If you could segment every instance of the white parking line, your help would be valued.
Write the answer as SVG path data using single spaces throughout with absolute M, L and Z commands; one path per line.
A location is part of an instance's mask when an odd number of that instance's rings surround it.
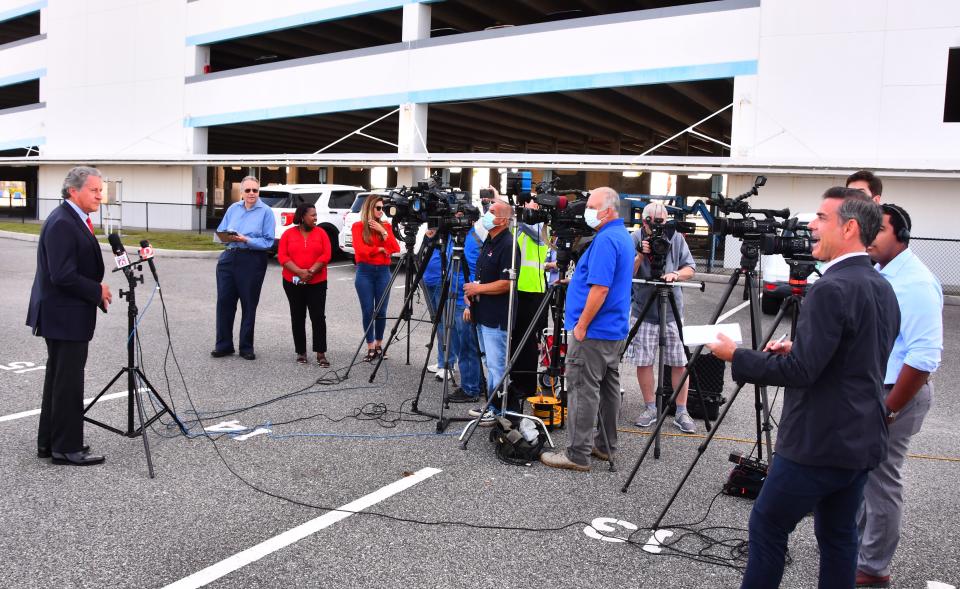
M 280 534 L 171 584 L 163 589 L 198 589 L 226 575 L 334 524 L 358 512 L 370 507 L 441 472 L 435 468 L 423 468 L 410 476 L 403 478 L 361 498 Z
M 0 416 L 0 422 L 10 421 L 40 414 L 40 409 L 36 409 L 2 416 Z M 106 394 L 99 398 L 102 400 L 108 400 L 127 396 L 127 391 L 120 392 Z M 84 405 L 89 404 L 94 399 L 90 398 L 83 401 Z M 149 389 L 141 389 L 142 393 Z

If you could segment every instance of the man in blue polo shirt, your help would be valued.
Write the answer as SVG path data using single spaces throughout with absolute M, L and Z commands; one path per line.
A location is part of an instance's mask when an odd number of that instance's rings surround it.
M 591 190 L 584 216 L 584 221 L 598 232 L 578 262 L 567 291 L 565 325 L 570 332 L 566 358 L 566 377 L 570 386 L 567 452 L 546 452 L 540 458 L 546 466 L 582 471 L 590 471 L 589 455 L 605 460 L 616 450 L 617 438 L 616 422 L 621 403 L 619 373 L 620 350 L 628 333 L 634 254 L 633 242 L 618 214 L 620 196 L 608 186 Z M 599 407 L 601 432 L 593 433 Z

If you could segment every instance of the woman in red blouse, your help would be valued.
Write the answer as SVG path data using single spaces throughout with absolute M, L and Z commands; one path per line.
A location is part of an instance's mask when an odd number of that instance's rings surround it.
M 399 252 L 400 247 L 389 224 L 382 221 L 383 213 L 383 200 L 371 195 L 365 201 L 361 210 L 361 219 L 352 226 L 352 241 L 355 252 L 356 269 L 355 276 L 355 286 L 360 302 L 368 351 L 364 361 L 372 361 L 382 354 L 382 341 L 386 323 L 386 312 L 389 300 L 389 293 L 387 287 L 390 277 L 389 267 L 392 253 Z M 374 320 L 374 310 L 382 297 L 382 302 Z
M 325 356 L 326 346 L 325 304 L 327 288 L 327 266 L 331 257 L 331 244 L 325 231 L 316 227 L 317 213 L 313 204 L 301 203 L 296 209 L 293 221 L 295 225 L 284 232 L 279 242 L 277 254 L 279 263 L 283 266 L 283 287 L 289 303 L 297 362 L 307 364 L 305 321 L 308 309 L 312 326 L 313 349 L 316 354 L 317 363 L 322 367 L 329 367 L 330 363 Z

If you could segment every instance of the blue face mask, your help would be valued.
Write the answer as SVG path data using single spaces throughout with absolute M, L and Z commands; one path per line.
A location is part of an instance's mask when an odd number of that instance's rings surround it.
M 595 229 L 601 224 L 601 222 L 598 217 L 599 211 L 592 209 L 585 209 L 584 214 L 584 221 L 590 228 Z
M 487 231 L 491 231 L 495 226 L 495 217 L 492 212 L 488 211 L 482 216 L 481 221 L 482 225 Z

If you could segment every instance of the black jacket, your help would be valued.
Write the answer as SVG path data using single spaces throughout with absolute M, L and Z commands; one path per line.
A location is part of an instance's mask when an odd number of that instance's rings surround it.
M 735 381 L 785 386 L 784 403 L 776 444 L 776 453 L 803 465 L 861 469 L 873 468 L 886 457 L 888 435 L 883 398 L 883 383 L 887 360 L 899 331 L 900 315 L 897 300 L 892 287 L 871 265 L 867 256 L 857 256 L 840 261 L 810 288 L 803 302 L 791 353 L 786 356 L 744 349 L 735 352 L 732 364 L 732 376 Z
M 34 334 L 49 339 L 76 341 L 91 341 L 96 323 L 97 306 L 101 300 L 101 284 L 104 274 L 104 263 L 99 243 L 72 207 L 65 201 L 51 213 L 42 227 L 38 244 L 37 269 L 31 293 L 26 324 L 32 328 Z

